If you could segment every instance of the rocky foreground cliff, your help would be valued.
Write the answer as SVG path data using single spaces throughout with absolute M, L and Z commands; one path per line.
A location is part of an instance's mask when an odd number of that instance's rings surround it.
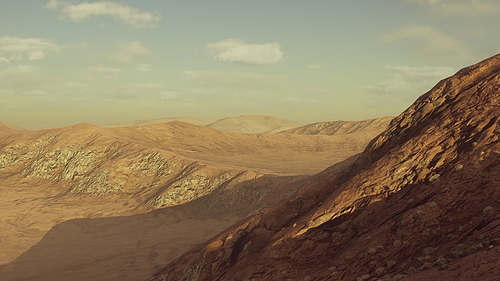
M 373 140 L 353 164 L 335 174 L 328 171 L 319 174 L 315 180 L 301 187 L 293 197 L 237 224 L 169 264 L 149 280 L 412 280 L 498 280 L 500 248 L 500 120 L 500 54 L 463 69 L 453 76 L 440 82 L 390 123 L 389 128 Z

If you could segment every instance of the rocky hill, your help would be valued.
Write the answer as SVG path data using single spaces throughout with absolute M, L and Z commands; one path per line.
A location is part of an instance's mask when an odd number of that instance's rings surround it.
M 1 137 L 14 134 L 18 134 L 26 132 L 26 130 L 24 129 L 13 126 L 3 123 L 0 122 L 0 137 Z
M 271 116 L 249 115 L 243 115 L 238 117 L 232 117 L 221 119 L 205 126 L 211 128 L 223 131 L 232 132 L 244 133 L 261 134 L 272 134 L 276 133 L 301 126 L 302 125 L 291 120 Z
M 291 129 L 280 132 L 286 134 L 316 135 L 327 135 L 360 133 L 361 132 L 371 133 L 376 132 L 375 135 L 386 129 L 390 122 L 394 117 L 379 117 L 381 118 L 370 119 L 359 121 L 344 121 L 322 122 L 314 123 Z
M 167 117 L 165 118 L 154 119 L 142 120 L 138 120 L 131 122 L 122 122 L 103 125 L 102 127 L 109 128 L 118 127 L 122 127 L 141 126 L 155 124 L 172 122 L 173 121 L 178 121 L 187 123 L 195 125 L 202 126 L 215 122 L 217 120 L 200 118 L 188 117 Z
M 500 251 L 500 178 L 500 120 L 500 54 L 463 69 L 453 76 L 440 82 L 405 111 L 393 120 L 385 131 L 373 140 L 353 164 L 335 174 L 326 169 L 312 182 L 304 185 L 289 199 L 237 224 L 169 264 L 149 280 L 406 280 L 497 280 L 500 273 L 498 262 Z
M 176 121 L 167 123 L 132 127 L 104 128 L 90 124 L 82 124 L 61 128 L 30 132 L 22 131 L 0 137 L 0 250 L 0 280 L 32 279 L 43 280 L 95 280 L 106 274 L 110 280 L 136 280 L 153 273 L 157 267 L 221 231 L 238 220 L 278 202 L 297 189 L 301 180 L 309 181 L 301 174 L 312 174 L 362 151 L 370 139 L 366 135 L 326 136 L 300 136 L 244 134 L 225 132 Z M 125 261 L 133 264 L 124 271 L 120 264 Z

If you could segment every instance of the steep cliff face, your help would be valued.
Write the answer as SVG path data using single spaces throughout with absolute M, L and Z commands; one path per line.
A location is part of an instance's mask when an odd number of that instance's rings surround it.
M 359 121 L 344 121 L 322 122 L 314 123 L 280 132 L 284 134 L 318 135 L 338 135 L 358 133 L 363 133 L 370 134 L 374 137 L 386 129 L 393 117 L 379 117 L 381 118 L 370 119 Z
M 441 280 L 498 280 L 498 248 L 500 244 L 500 195 L 498 175 L 500 171 L 500 54 L 459 71 L 456 75 L 442 81 L 391 122 L 388 128 L 371 142 L 355 163 L 330 176 L 328 171 L 321 173 L 314 182 L 303 186 L 292 199 L 269 209 L 234 226 L 168 265 L 150 280 L 405 280 L 427 280 L 438 275 Z

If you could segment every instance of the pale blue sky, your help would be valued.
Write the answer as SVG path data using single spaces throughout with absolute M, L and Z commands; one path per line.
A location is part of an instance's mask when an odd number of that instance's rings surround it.
M 169 117 L 195 117 L 216 119 L 247 114 L 272 115 L 304 123 L 338 120 L 356 120 L 398 114 L 441 79 L 447 77 L 463 67 L 500 52 L 500 0 L 363 0 L 340 1 L 270 0 L 265 1 L 221 0 L 210 1 L 194 0 L 89 1 L 73 0 L 0 0 L 0 122 L 23 127 L 40 127 L 62 126 L 85 122 L 97 124 Z

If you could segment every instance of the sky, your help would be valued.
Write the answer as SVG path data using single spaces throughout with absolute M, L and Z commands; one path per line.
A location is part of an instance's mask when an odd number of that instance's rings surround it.
M 460 69 L 500 52 L 500 0 L 303 0 L 112 0 L 108 1 L 56 0 L 0 0 L 0 122 L 21 127 L 56 127 L 82 123 L 104 124 L 170 117 L 193 117 L 215 119 L 243 115 L 269 115 L 290 119 L 303 124 L 323 121 L 356 120 L 398 115 L 440 80 L 453 74 Z

